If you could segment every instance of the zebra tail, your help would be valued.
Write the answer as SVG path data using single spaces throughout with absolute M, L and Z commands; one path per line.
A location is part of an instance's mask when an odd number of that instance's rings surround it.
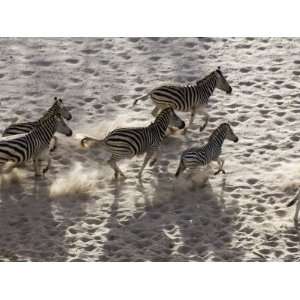
M 135 106 L 139 100 L 144 99 L 145 99 L 149 96 L 149 92 L 148 94 L 142 96 L 135 99 L 132 106 Z
M 297 202 L 298 198 L 298 197 L 300 194 L 300 189 L 299 189 L 296 195 L 287 205 L 287 207 L 291 207 L 292 206 Z
M 96 146 L 104 144 L 104 140 L 100 140 L 90 137 L 86 137 L 84 138 L 80 141 L 81 147 L 86 148 L 92 146 Z
M 183 165 L 182 160 L 181 160 L 177 169 L 176 174 L 175 172 L 175 177 L 178 177 L 183 169 L 184 169 Z

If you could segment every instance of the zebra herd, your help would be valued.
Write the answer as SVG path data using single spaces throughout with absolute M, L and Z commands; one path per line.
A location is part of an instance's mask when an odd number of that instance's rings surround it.
M 135 100 L 134 105 L 141 99 L 150 96 L 155 105 L 152 113 L 156 120 L 147 127 L 129 128 L 119 128 L 112 131 L 102 141 L 87 136 L 81 140 L 81 146 L 86 147 L 91 145 L 104 147 L 112 154 L 108 162 L 114 171 L 114 177 L 125 176 L 116 163 L 122 159 L 129 158 L 145 153 L 145 159 L 138 174 L 139 178 L 147 164 L 153 166 L 159 158 L 160 146 L 169 127 L 182 129 L 184 134 L 191 125 L 197 112 L 205 116 L 204 124 L 200 127 L 200 131 L 204 130 L 209 119 L 206 109 L 209 98 L 217 88 L 231 95 L 232 89 L 219 68 L 195 83 L 197 85 L 177 86 L 162 86 L 153 90 L 148 94 Z M 73 133 L 64 120 L 72 120 L 72 115 L 64 105 L 62 99 L 54 97 L 54 104 L 38 121 L 12 124 L 3 131 L 3 137 L 0 141 L 0 166 L 2 173 L 6 173 L 32 159 L 34 164 L 35 175 L 40 176 L 47 172 L 51 164 L 50 152 L 55 150 L 56 144 L 55 131 L 70 137 Z M 212 134 L 207 144 L 200 148 L 191 148 L 183 152 L 178 169 L 175 175 L 177 176 L 187 168 L 193 169 L 199 166 L 207 165 L 212 161 L 218 162 L 219 169 L 216 173 L 223 172 L 223 160 L 219 158 L 223 142 L 226 138 L 234 141 L 238 141 L 229 124 L 225 123 L 219 126 Z M 185 127 L 185 122 L 178 117 L 175 111 L 191 112 L 189 125 Z M 41 168 L 44 161 L 46 161 L 46 167 Z
M 152 115 L 156 117 L 155 121 L 146 127 L 134 128 L 125 128 L 117 129 L 108 134 L 103 140 L 98 140 L 90 137 L 86 137 L 80 141 L 83 148 L 89 145 L 102 146 L 111 153 L 111 157 L 108 162 L 115 172 L 115 179 L 119 176 L 125 177 L 124 173 L 121 171 L 116 162 L 122 159 L 135 157 L 133 156 L 146 153 L 144 161 L 138 175 L 140 178 L 144 169 L 148 163 L 153 166 L 158 159 L 160 146 L 166 134 L 168 127 L 174 127 L 183 129 L 185 134 L 192 124 L 197 111 L 205 115 L 205 122 L 200 128 L 200 132 L 206 127 L 209 117 L 206 109 L 209 98 L 213 93 L 216 87 L 231 95 L 232 89 L 226 80 L 219 67 L 201 80 L 197 81 L 195 86 L 190 85 L 186 86 L 162 86 L 155 89 L 146 95 L 136 99 L 132 105 L 136 105 L 139 100 L 150 96 L 155 105 L 152 111 Z M 223 165 L 224 161 L 219 158 L 221 151 L 224 139 L 227 138 L 236 142 L 238 141 L 229 124 L 225 123 L 219 126 L 212 135 L 207 145 L 200 148 L 192 148 L 184 151 L 181 157 L 180 164 L 175 176 L 179 176 L 180 172 L 187 168 L 193 169 L 199 166 L 207 165 L 212 161 L 217 161 L 219 165 L 219 170 L 216 174 L 222 171 L 224 174 Z M 176 115 L 175 111 L 180 111 L 191 112 L 191 118 L 188 126 Z
M 159 158 L 160 146 L 166 135 L 167 129 L 171 127 L 182 128 L 184 135 L 192 124 L 196 113 L 202 113 L 205 117 L 204 124 L 200 127 L 200 131 L 204 130 L 210 118 L 206 110 L 209 98 L 217 88 L 231 95 L 232 89 L 219 68 L 195 83 L 197 85 L 177 86 L 165 85 L 154 89 L 146 95 L 135 99 L 133 106 L 140 100 L 150 96 L 155 106 L 151 113 L 156 118 L 148 127 L 126 128 L 118 128 L 109 133 L 102 141 L 91 137 L 84 137 L 79 144 L 84 147 L 93 145 L 106 148 L 111 154 L 108 163 L 114 171 L 114 177 L 125 176 L 116 163 L 122 159 L 129 158 L 145 153 L 144 161 L 138 174 L 139 178 L 147 164 L 153 166 Z M 0 173 L 6 173 L 32 159 L 36 176 L 40 176 L 46 173 L 51 165 L 51 158 L 50 153 L 56 149 L 57 140 L 54 134 L 58 132 L 68 136 L 72 136 L 72 131 L 65 122 L 72 119 L 72 115 L 64 105 L 62 99 L 55 97 L 53 105 L 49 109 L 41 118 L 34 122 L 12 124 L 3 131 L 3 137 L 0 141 Z M 218 163 L 219 169 L 213 174 L 225 173 L 223 166 L 225 161 L 220 157 L 224 140 L 228 139 L 234 142 L 238 142 L 238 138 L 228 123 L 223 123 L 214 130 L 205 145 L 201 147 L 193 147 L 185 150 L 181 155 L 178 168 L 174 176 L 178 177 L 185 169 L 195 169 L 201 166 L 209 166 L 213 160 Z M 298 202 L 294 219 L 296 224 L 300 208 L 300 189 L 288 206 L 291 206 Z M 191 112 L 189 124 L 185 127 L 185 122 L 178 117 L 175 111 Z M 46 160 L 46 167 L 41 166 Z

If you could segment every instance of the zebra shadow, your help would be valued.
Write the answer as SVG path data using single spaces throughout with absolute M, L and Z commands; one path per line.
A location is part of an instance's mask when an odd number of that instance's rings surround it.
M 135 213 L 125 222 L 120 222 L 119 201 L 126 196 L 126 181 L 122 182 L 114 189 L 113 194 L 114 199 L 107 225 L 108 231 L 103 249 L 103 254 L 98 258 L 102 261 L 185 261 L 241 261 L 244 256 L 243 249 L 232 247 L 232 240 L 235 229 L 234 225 L 235 215 L 237 211 L 234 206 L 226 207 L 225 179 L 220 190 L 213 188 L 209 182 L 203 187 L 191 187 L 183 186 L 174 180 L 174 175 L 169 173 L 167 164 L 163 163 L 147 171 L 152 177 L 136 182 L 136 199 L 131 199 L 135 204 Z M 168 149 L 168 142 L 165 150 L 162 154 L 162 161 L 166 161 L 166 156 L 170 156 Z
M 53 211 L 53 204 L 49 196 L 49 181 L 46 179 L 38 180 L 33 177 L 23 182 L 16 182 L 1 186 L 0 191 L 0 260 L 19 261 L 65 261 L 68 256 L 68 246 L 65 242 L 65 236 L 66 230 L 72 221 L 65 221 L 63 217 L 67 208 L 61 207 L 59 213 Z

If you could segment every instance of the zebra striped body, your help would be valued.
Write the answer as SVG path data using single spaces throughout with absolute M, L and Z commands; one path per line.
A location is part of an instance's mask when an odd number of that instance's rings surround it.
M 143 170 L 152 156 L 155 156 L 150 165 L 152 165 L 156 162 L 160 145 L 166 134 L 167 127 L 171 125 L 181 129 L 185 126 L 184 122 L 175 114 L 172 108 L 165 109 L 158 115 L 153 123 L 146 127 L 130 128 L 123 128 L 117 129 L 108 134 L 104 140 L 97 140 L 87 137 L 81 141 L 81 145 L 84 146 L 90 141 L 100 145 L 103 145 L 112 155 L 108 162 L 115 171 L 115 177 L 118 177 L 118 174 L 125 177 L 124 175 L 116 164 L 116 162 L 122 159 L 129 158 L 145 153 L 146 155 L 143 165 L 138 175 L 141 176 Z
M 215 130 L 213 132 L 209 138 L 208 143 L 201 147 L 194 147 L 186 150 L 182 153 L 179 166 L 176 172 L 175 176 L 177 177 L 183 171 L 187 168 L 189 169 L 193 169 L 199 166 L 203 166 L 208 165 L 212 161 L 217 161 L 219 165 L 219 170 L 215 174 L 221 172 L 226 173 L 222 168 L 224 163 L 224 161 L 218 157 L 221 155 L 222 147 L 224 140 L 227 139 L 237 142 L 238 138 L 233 132 L 229 124 L 223 123 Z
M 19 134 L 28 133 L 37 127 L 40 123 L 41 122 L 48 119 L 49 118 L 54 115 L 61 115 L 67 120 L 71 120 L 72 116 L 70 112 L 64 107 L 62 100 L 63 99 L 54 98 L 55 102 L 54 103 L 48 110 L 39 120 L 32 122 L 28 122 L 11 124 L 10 126 L 5 129 L 2 135 L 3 136 L 15 135 Z M 56 139 L 54 136 L 54 145 L 51 147 L 50 151 L 54 151 L 56 146 Z
M 232 91 L 232 89 L 219 69 L 218 69 L 196 83 L 196 85 L 180 86 L 162 86 L 155 89 L 145 96 L 135 99 L 134 106 L 138 100 L 144 98 L 149 95 L 154 103 L 155 107 L 152 112 L 154 115 L 162 109 L 166 107 L 171 107 L 175 110 L 186 112 L 191 112 L 189 127 L 192 125 L 196 112 L 202 113 L 205 117 L 205 124 L 199 129 L 203 130 L 206 126 L 208 121 L 208 115 L 206 112 L 206 107 L 211 96 L 216 88 L 226 91 L 229 95 Z
M 5 172 L 9 172 L 11 170 L 15 167 L 31 159 L 31 157 L 34 161 L 35 170 L 37 175 L 39 175 L 38 165 L 45 156 L 48 160 L 48 164 L 44 172 L 48 170 L 50 163 L 50 159 L 48 156 L 49 148 L 49 144 L 55 132 L 58 131 L 68 136 L 72 135 L 72 131 L 67 126 L 61 117 L 53 115 L 42 121 L 39 121 L 37 126 L 29 133 L 25 134 L 20 137 L 13 138 L 6 140 L 0 142 L 0 164 L 1 170 L 5 164 L 9 162 L 11 164 Z
M 195 107 L 202 105 L 207 105 L 209 97 L 212 95 L 216 86 L 217 76 L 216 78 L 215 71 L 200 81 L 196 85 L 178 86 L 162 86 L 158 88 L 153 90 L 150 95 L 152 100 L 157 106 L 161 107 L 166 106 L 170 106 L 174 109 L 179 111 L 188 112 L 192 110 Z

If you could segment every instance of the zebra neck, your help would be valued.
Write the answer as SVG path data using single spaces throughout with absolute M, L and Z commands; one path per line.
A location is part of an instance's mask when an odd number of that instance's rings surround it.
M 225 134 L 221 132 L 217 132 L 219 131 L 215 132 L 214 132 L 209 139 L 209 142 L 207 142 L 211 144 L 218 145 L 220 147 L 222 147 L 223 144 L 225 139 Z
M 150 125 L 150 128 L 155 131 L 158 135 L 160 140 L 161 140 L 165 137 L 166 131 L 168 127 L 169 123 L 169 119 L 167 115 L 159 115 L 156 119 L 154 123 Z
M 52 118 L 51 118 L 46 121 L 42 123 L 40 123 L 35 132 L 34 130 L 33 133 L 36 132 L 37 137 L 44 143 L 47 144 L 49 144 L 56 130 L 56 121 Z
M 56 103 L 54 103 L 47 111 L 47 112 L 38 120 L 43 121 L 47 119 L 53 115 L 56 114 L 56 113 L 58 109 L 58 108 Z
M 216 81 L 216 77 L 214 74 L 201 81 L 196 85 L 201 99 L 202 98 L 208 99 L 213 93 L 215 89 L 217 80 Z

